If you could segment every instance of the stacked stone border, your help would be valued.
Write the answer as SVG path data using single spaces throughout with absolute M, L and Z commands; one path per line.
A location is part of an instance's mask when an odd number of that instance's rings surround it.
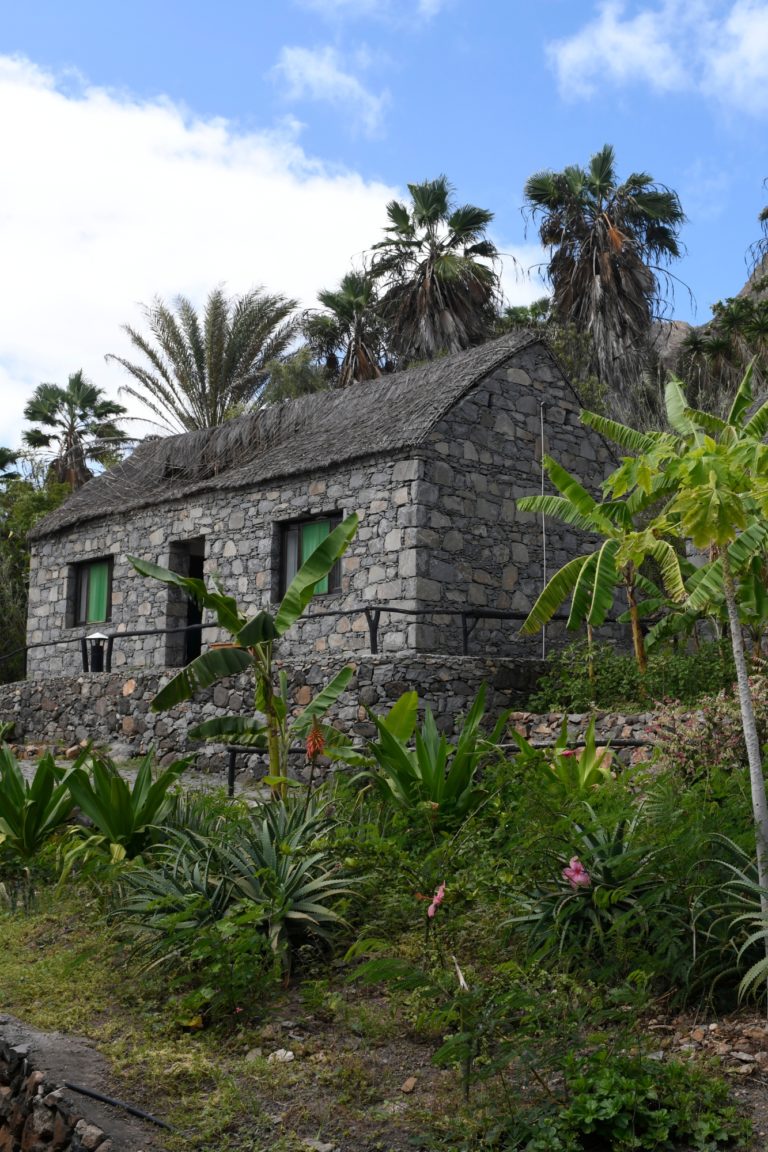
M 109 748 L 116 757 L 138 756 L 153 747 L 162 763 L 192 752 L 203 771 L 222 771 L 226 765 L 226 751 L 222 746 L 202 745 L 189 737 L 191 727 L 215 716 L 248 714 L 252 707 L 252 685 L 247 675 L 224 681 L 189 702 L 163 713 L 151 712 L 151 700 L 171 674 L 138 670 L 72 677 L 41 678 L 0 687 L 0 721 L 13 721 L 15 743 L 73 749 L 86 741 Z M 420 654 L 368 656 L 349 662 L 354 671 L 352 681 L 328 716 L 336 726 L 360 740 L 376 733 L 368 712 L 384 713 L 404 691 L 417 690 L 422 708 L 431 707 L 440 728 L 450 736 L 456 732 L 483 682 L 486 686 L 487 722 L 492 725 L 503 712 L 511 710 L 509 725 L 535 744 L 552 744 L 558 738 L 564 718 L 562 713 L 536 714 L 516 709 L 533 687 L 542 667 L 539 662 L 496 658 L 431 656 Z M 595 713 L 597 739 L 600 744 L 612 744 L 625 764 L 646 760 L 660 736 L 658 716 L 652 712 L 630 715 L 614 712 Z M 284 660 L 280 665 L 288 676 L 289 696 L 297 713 L 344 664 L 341 660 L 323 659 L 305 663 Z M 567 733 L 572 746 L 584 738 L 592 713 L 567 715 Z M 296 766 L 299 776 L 302 764 L 299 756 Z
M 113 1142 L 101 1128 L 88 1122 L 55 1084 L 47 1080 L 44 1072 L 31 1069 L 28 1060 L 29 1047 L 23 1044 L 14 1045 L 0 1039 L 0 1152 L 113 1152 Z
M 173 673 L 167 671 L 136 670 L 76 676 L 41 677 L 0 687 L 0 720 L 14 722 L 14 742 L 66 748 L 88 741 L 111 748 L 114 754 L 127 757 L 141 755 L 152 746 L 162 763 L 193 751 L 202 769 L 219 770 L 225 766 L 226 751 L 220 746 L 202 745 L 189 737 L 189 730 L 200 722 L 218 716 L 248 714 L 252 711 L 253 688 L 248 674 L 226 680 L 192 700 L 163 713 L 151 712 L 151 700 Z M 346 664 L 353 668 L 353 679 L 328 716 L 339 728 L 360 739 L 375 733 L 367 709 L 377 713 L 387 710 L 404 691 L 417 690 L 421 705 L 431 707 L 440 729 L 451 735 L 468 711 L 482 683 L 486 685 L 486 710 L 491 722 L 527 696 L 541 671 L 540 662 L 497 658 L 445 656 L 405 653 L 394 656 L 367 656 L 346 662 L 340 657 L 317 659 L 308 662 L 284 661 L 278 664 L 287 674 L 290 699 L 297 713 Z

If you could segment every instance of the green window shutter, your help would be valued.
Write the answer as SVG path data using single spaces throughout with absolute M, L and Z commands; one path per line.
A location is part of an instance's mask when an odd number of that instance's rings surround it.
M 104 622 L 108 616 L 109 584 L 109 564 L 106 560 L 89 565 L 87 572 L 87 622 Z
M 306 561 L 309 557 L 330 533 L 330 522 L 326 520 L 318 520 L 306 523 L 301 526 L 302 538 L 302 563 Z M 318 582 L 315 589 L 316 593 L 328 593 L 328 576 Z

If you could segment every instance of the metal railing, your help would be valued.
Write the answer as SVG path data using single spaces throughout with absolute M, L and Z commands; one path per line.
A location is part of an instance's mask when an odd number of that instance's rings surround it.
M 354 608 L 311 611 L 302 616 L 303 621 L 335 617 L 364 617 L 368 627 L 370 655 L 379 655 L 380 626 L 382 614 L 399 615 L 411 617 L 440 617 L 459 618 L 461 626 L 461 655 L 469 656 L 470 638 L 481 620 L 515 621 L 520 623 L 528 617 L 523 613 L 485 608 L 407 608 L 396 606 L 359 606 Z M 26 652 L 37 649 L 63 645 L 80 645 L 83 671 L 111 671 L 114 646 L 117 641 L 155 635 L 185 634 L 210 630 L 222 630 L 217 622 L 174 627 L 124 630 L 106 635 L 102 643 L 102 659 L 95 661 L 87 634 L 27 644 L 0 656 L 0 664 Z M 567 619 L 567 614 L 556 614 L 552 619 L 560 623 Z M 616 623 L 609 619 L 606 623 Z M 94 667 L 95 662 L 101 667 Z

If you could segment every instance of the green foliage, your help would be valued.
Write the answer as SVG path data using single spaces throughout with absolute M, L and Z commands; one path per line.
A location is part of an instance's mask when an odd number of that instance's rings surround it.
M 607 644 L 589 644 L 583 641 L 549 655 L 544 673 L 525 706 L 533 711 L 586 712 L 593 708 L 643 710 L 654 702 L 674 700 L 684 704 L 694 704 L 703 696 L 730 689 L 735 678 L 732 654 L 726 641 L 700 644 L 694 651 L 675 651 L 671 646 L 649 653 L 647 674 L 640 675 L 635 659 Z
M 339 881 L 338 871 L 321 840 L 329 825 L 323 810 L 311 803 L 274 800 L 228 827 L 224 835 L 174 832 L 154 851 L 151 862 L 125 871 L 120 878 L 121 896 L 111 918 L 134 934 L 137 952 L 147 965 L 182 966 L 198 988 L 210 986 L 215 976 L 202 961 L 216 956 L 212 941 L 225 938 L 233 951 L 229 960 L 240 974 L 233 974 L 228 994 L 235 995 L 249 957 L 270 954 L 283 972 L 289 971 L 293 950 L 307 938 L 329 943 L 343 921 L 332 905 L 351 890 Z M 260 936 L 262 941 L 249 952 L 247 934 Z
M 96 836 L 76 831 L 66 852 L 66 869 L 71 868 L 75 861 L 96 852 L 106 852 L 113 861 L 133 858 L 145 850 L 171 810 L 173 802 L 170 791 L 190 762 L 190 758 L 179 760 L 164 770 L 153 781 L 152 770 L 155 755 L 150 751 L 142 760 L 132 787 L 122 776 L 113 761 L 106 757 L 94 754 L 90 756 L 90 772 L 80 763 L 75 764 L 66 781 L 72 799 L 99 832 Z
M 479 1145 L 509 1152 L 585 1152 L 589 1149 L 609 1149 L 613 1152 L 683 1148 L 697 1152 L 715 1152 L 718 1148 L 742 1147 L 751 1134 L 751 1124 L 730 1101 L 726 1083 L 687 1064 L 600 1049 L 567 1054 L 562 1061 L 562 1090 L 557 1096 L 541 1097 L 536 1107 L 518 1111 L 495 1131 L 493 1142 Z
M 18 478 L 0 485 L 0 619 L 4 622 L 0 634 L 0 683 L 12 682 L 24 678 L 27 611 L 27 597 L 29 558 L 28 532 L 35 522 L 58 506 L 69 493 L 68 486 L 49 479 L 47 483 Z
M 586 732 L 584 748 L 576 750 L 568 749 L 567 716 L 563 721 L 561 732 L 552 750 L 541 750 L 534 747 L 519 733 L 513 730 L 512 735 L 519 748 L 518 761 L 522 770 L 538 770 L 543 789 L 555 799 L 572 800 L 584 800 L 597 788 L 610 778 L 611 753 L 608 748 L 597 748 L 595 740 L 595 720 L 591 718 Z
M 431 710 L 427 708 L 421 731 L 416 733 L 415 748 L 408 747 L 407 739 L 397 735 L 391 724 L 372 715 L 380 738 L 369 746 L 378 767 L 362 773 L 362 778 L 370 779 L 385 804 L 392 805 L 414 816 L 421 813 L 434 828 L 454 827 L 481 803 L 487 793 L 475 780 L 485 748 L 479 731 L 484 710 L 485 690 L 483 685 L 468 715 L 455 745 L 449 744 L 445 735 L 439 733 Z
M 4 859 L 27 864 L 33 860 L 53 833 L 64 823 L 73 805 L 65 772 L 57 767 L 49 751 L 39 760 L 31 782 L 26 780 L 15 757 L 7 745 L 0 745 L 0 861 Z M 83 751 L 73 766 L 73 771 L 78 770 L 87 756 L 87 751 Z

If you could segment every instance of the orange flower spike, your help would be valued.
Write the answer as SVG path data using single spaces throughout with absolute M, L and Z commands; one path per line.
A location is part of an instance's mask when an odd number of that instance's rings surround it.
M 308 734 L 306 744 L 306 751 L 308 759 L 313 760 L 322 755 L 325 747 L 325 738 L 322 729 L 315 718 L 313 720 L 312 726 Z

